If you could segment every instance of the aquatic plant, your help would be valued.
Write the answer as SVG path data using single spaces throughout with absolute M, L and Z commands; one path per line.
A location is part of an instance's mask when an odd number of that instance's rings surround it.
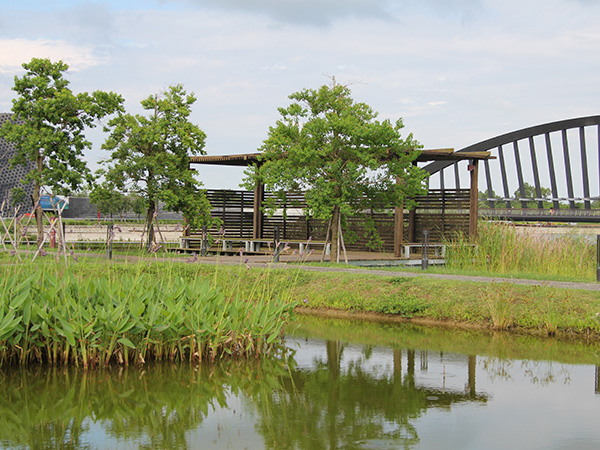
M 283 328 L 293 314 L 295 302 L 281 301 L 275 296 L 256 297 L 251 301 L 238 295 L 228 296 L 201 277 L 189 281 L 172 277 L 154 277 L 145 274 L 78 278 L 69 269 L 59 274 L 47 269 L 31 267 L 31 273 L 26 275 L 23 269 L 10 271 L 6 269 L 0 285 L 0 366 L 13 363 L 24 365 L 41 362 L 89 367 L 115 363 L 127 365 L 133 363 L 143 364 L 146 360 L 167 360 L 212 361 L 224 357 L 258 357 L 279 351 Z

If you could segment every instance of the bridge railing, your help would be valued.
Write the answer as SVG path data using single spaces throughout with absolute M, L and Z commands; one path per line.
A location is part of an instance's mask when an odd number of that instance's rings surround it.
M 570 221 L 575 222 L 580 221 L 584 222 L 591 221 L 596 222 L 600 221 L 600 210 L 596 209 L 584 210 L 586 209 L 547 209 L 495 208 L 485 208 L 479 210 L 480 217 L 495 218 L 503 218 L 515 220 L 557 221 Z

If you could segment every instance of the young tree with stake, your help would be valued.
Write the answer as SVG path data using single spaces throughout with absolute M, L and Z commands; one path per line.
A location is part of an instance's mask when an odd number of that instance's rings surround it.
M 205 134 L 200 128 L 189 121 L 192 106 L 196 100 L 195 95 L 187 93 L 181 85 L 170 86 L 162 95 L 149 96 L 140 103 L 149 114 L 145 116 L 141 115 L 121 114 L 110 121 L 106 130 L 111 133 L 102 148 L 111 152 L 110 157 L 104 162 L 108 167 L 103 173 L 105 177 L 105 187 L 139 195 L 144 199 L 146 207 L 146 225 L 148 233 L 148 243 L 152 243 L 154 239 L 153 222 L 159 201 L 164 202 L 168 210 L 182 212 L 190 225 L 195 228 L 210 223 L 210 205 L 203 191 L 199 190 L 201 183 L 193 177 L 193 173 L 189 168 L 189 156 L 204 154 Z
M 26 165 L 29 160 L 36 167 L 25 178 L 24 183 L 34 183 L 33 199 L 37 225 L 37 241 L 39 247 L 43 239 L 42 209 L 39 205 L 42 188 L 47 187 L 55 194 L 62 194 L 66 195 L 75 190 L 85 181 L 92 181 L 92 176 L 83 157 L 83 152 L 91 147 L 91 143 L 85 139 L 85 129 L 94 127 L 101 118 L 121 110 L 123 101 L 120 95 L 111 92 L 95 91 L 90 94 L 86 93 L 74 94 L 69 88 L 69 81 L 63 77 L 69 66 L 62 61 L 54 63 L 47 59 L 34 58 L 28 63 L 24 63 L 23 67 L 27 72 L 21 77 L 16 76 L 13 89 L 19 96 L 13 100 L 12 110 L 16 120 L 6 122 L 0 129 L 0 136 L 16 145 L 16 154 L 12 161 L 13 165 Z
M 271 129 L 261 148 L 262 155 L 260 167 L 247 172 L 246 186 L 260 180 L 267 190 L 283 195 L 290 191 L 305 191 L 305 198 L 308 208 L 307 214 L 328 222 L 331 230 L 331 261 L 339 260 L 338 243 L 342 225 L 346 217 L 376 206 L 382 209 L 388 209 L 401 205 L 405 198 L 423 192 L 425 173 L 413 164 L 418 155 L 420 146 L 410 133 L 405 139 L 401 137 L 402 121 L 376 120 L 377 114 L 368 104 L 353 101 L 349 87 L 337 83 L 333 77 L 331 85 L 325 85 L 317 89 L 305 89 L 289 96 L 292 102 L 288 107 L 278 109 L 282 117 Z

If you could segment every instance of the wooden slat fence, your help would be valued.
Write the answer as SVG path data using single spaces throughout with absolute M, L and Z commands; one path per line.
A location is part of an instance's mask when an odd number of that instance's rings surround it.
M 417 206 L 414 217 L 414 242 L 421 242 L 423 230 L 430 230 L 430 242 L 441 242 L 442 238 L 456 232 L 469 233 L 469 202 L 470 198 L 468 189 L 430 190 L 428 194 L 416 198 Z M 276 198 L 270 193 L 265 193 L 265 201 L 274 201 L 277 207 L 273 216 L 264 215 L 262 239 L 273 239 L 275 227 L 279 227 L 281 240 L 301 241 L 311 239 L 317 241 L 324 241 L 327 225 L 324 221 L 306 217 L 303 213 L 306 204 L 302 193 L 289 193 L 284 201 Z M 216 228 L 208 231 L 215 237 L 221 230 L 227 238 L 253 239 L 254 192 L 248 191 L 226 190 L 206 190 L 207 196 L 212 206 L 212 215 L 222 221 L 222 230 Z M 369 245 L 368 222 L 377 232 L 382 242 L 380 246 L 374 249 L 378 251 L 393 252 L 395 222 L 393 209 L 382 212 L 366 211 L 361 215 L 348 218 L 345 232 L 346 246 L 348 250 L 363 251 L 373 250 Z M 411 225 L 409 211 L 404 210 L 404 231 L 403 242 L 408 242 L 409 229 Z M 191 236 L 201 236 L 200 230 L 191 230 Z

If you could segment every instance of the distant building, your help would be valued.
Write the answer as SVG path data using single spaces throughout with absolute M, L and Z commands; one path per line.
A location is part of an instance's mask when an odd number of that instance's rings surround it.
M 26 185 L 21 182 L 33 167 L 33 163 L 29 162 L 26 166 L 18 165 L 12 168 L 10 163 L 15 154 L 16 150 L 15 145 L 0 138 L 0 205 L 4 204 L 4 214 L 9 216 L 13 214 L 14 210 L 13 208 L 17 206 L 12 200 L 11 195 L 12 188 L 18 187 L 22 188 L 26 194 L 26 198 L 20 204 L 21 206 L 20 213 L 32 212 L 33 204 L 32 200 L 33 192 L 33 183 Z M 0 127 L 12 117 L 11 113 L 0 113 Z

